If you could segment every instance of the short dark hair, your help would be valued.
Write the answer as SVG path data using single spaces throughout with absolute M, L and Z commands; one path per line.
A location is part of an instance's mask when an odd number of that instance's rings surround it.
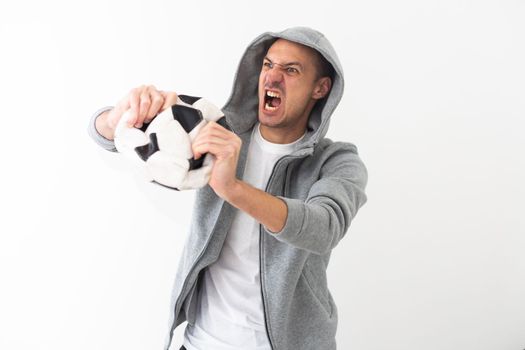
M 316 79 L 318 79 L 322 77 L 329 77 L 332 81 L 334 77 L 334 70 L 333 66 L 329 63 L 323 55 L 316 50 L 314 48 L 313 50 L 315 54 L 315 60 L 316 62 L 314 63 L 316 70 L 317 75 Z

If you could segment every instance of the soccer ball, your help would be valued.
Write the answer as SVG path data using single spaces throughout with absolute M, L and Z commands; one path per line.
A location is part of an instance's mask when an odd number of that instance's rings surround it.
M 148 180 L 171 189 L 179 190 L 194 189 L 204 186 L 208 183 L 214 159 L 211 154 L 206 154 L 195 160 L 193 155 L 191 144 L 201 129 L 210 121 L 214 121 L 230 130 L 223 113 L 213 104 L 202 98 L 183 95 L 179 95 L 176 104 L 160 113 L 149 123 L 137 128 L 126 126 L 130 115 L 129 111 L 124 113 L 115 130 L 115 145 L 118 151 L 123 154 L 133 162 L 142 170 Z

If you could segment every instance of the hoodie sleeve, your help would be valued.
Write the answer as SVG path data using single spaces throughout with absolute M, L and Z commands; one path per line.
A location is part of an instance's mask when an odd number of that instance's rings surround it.
M 91 117 L 89 121 L 88 128 L 88 133 L 91 138 L 100 146 L 108 151 L 117 152 L 117 150 L 113 141 L 106 138 L 100 134 L 97 130 L 95 126 L 96 119 L 103 113 L 107 111 L 112 109 L 114 107 L 108 106 L 109 107 L 104 107 L 96 111 Z
M 284 227 L 278 233 L 273 233 L 275 238 L 301 249 L 307 250 L 317 254 L 325 254 L 335 247 L 347 231 L 358 210 L 367 200 L 365 189 L 368 177 L 366 168 L 357 154 L 346 150 L 338 150 L 325 163 L 321 170 L 319 180 L 314 183 L 309 192 L 306 200 L 293 199 L 279 196 L 288 206 L 288 215 Z

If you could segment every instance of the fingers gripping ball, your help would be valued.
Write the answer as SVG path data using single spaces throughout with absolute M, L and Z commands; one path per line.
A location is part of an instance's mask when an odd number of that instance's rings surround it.
M 129 116 L 129 111 L 124 113 L 115 130 L 115 145 L 118 151 L 132 160 L 137 166 L 143 170 L 149 180 L 166 187 L 178 190 L 195 189 L 206 185 L 209 180 L 214 159 L 212 155 L 206 154 L 195 160 L 192 150 L 191 145 L 200 130 L 210 121 L 214 121 L 230 130 L 223 113 L 215 106 L 203 98 L 179 95 L 177 103 L 157 115 L 149 124 L 145 124 L 140 128 L 129 127 L 127 123 Z

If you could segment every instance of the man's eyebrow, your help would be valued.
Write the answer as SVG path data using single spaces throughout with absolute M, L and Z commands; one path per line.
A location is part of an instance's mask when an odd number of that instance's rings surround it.
M 303 68 L 302 64 L 299 62 L 287 62 L 289 63 L 285 63 L 279 64 L 281 63 L 275 63 L 283 67 L 296 66 L 300 66 L 298 67 Z M 272 63 L 274 63 L 271 59 L 266 56 L 265 55 L 264 59 L 270 61 Z

